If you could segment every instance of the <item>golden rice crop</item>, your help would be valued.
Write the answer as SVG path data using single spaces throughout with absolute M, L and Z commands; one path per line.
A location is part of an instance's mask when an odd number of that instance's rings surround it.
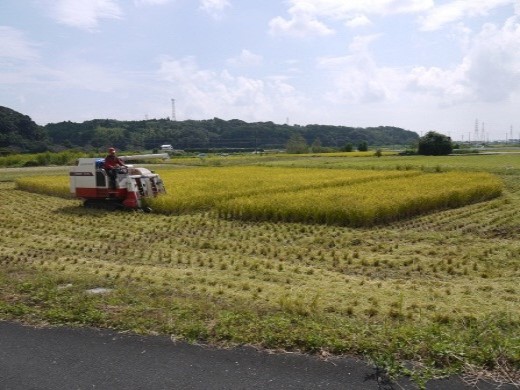
M 299 191 L 289 191 L 273 193 L 267 193 L 241 197 L 222 202 L 218 207 L 220 216 L 252 220 L 291 221 L 359 226 L 365 226 L 392 221 L 429 212 L 433 210 L 451 208 L 489 199 L 500 195 L 502 190 L 502 182 L 494 176 L 486 173 L 451 173 L 424 174 L 416 177 L 405 177 L 317 189 L 306 189 Z
M 311 188 L 320 188 L 378 180 L 396 177 L 415 176 L 420 175 L 420 172 L 410 171 L 405 172 L 393 171 L 373 171 L 294 168 L 260 167 L 250 166 L 244 167 L 210 168 L 159 171 L 161 177 L 165 183 L 168 194 L 149 200 L 149 204 L 155 211 L 163 213 L 178 213 L 211 208 L 220 202 L 240 196 L 260 194 L 271 194 L 282 191 L 298 191 Z
M 25 191 L 60 197 L 67 198 L 71 197 L 69 186 L 69 176 L 33 176 L 16 179 L 16 184 L 17 188 Z
M 456 207 L 492 198 L 500 195 L 502 187 L 500 180 L 491 174 L 454 172 L 429 174 L 416 171 L 384 171 L 259 167 L 245 167 L 209 168 L 174 170 L 165 170 L 160 172 L 168 193 L 157 198 L 149 199 L 148 203 L 157 213 L 172 214 L 202 210 L 217 209 L 220 216 L 252 220 L 294 221 L 359 226 L 367 226 L 402 219 L 436 210 Z M 69 198 L 68 176 L 37 176 L 17 179 L 17 187 L 21 190 Z

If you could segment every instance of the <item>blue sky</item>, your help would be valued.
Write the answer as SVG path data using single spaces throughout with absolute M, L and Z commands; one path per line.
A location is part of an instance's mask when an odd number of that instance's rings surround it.
M 218 118 L 296 124 L 323 124 L 366 127 L 384 125 L 401 127 L 422 134 L 429 130 L 436 130 L 459 140 L 520 138 L 520 0 L 262 0 L 1 0 L 0 5 L 0 104 L 28 115 L 39 124 L 107 118 L 129 120 L 172 117 L 172 97 L 177 120 Z

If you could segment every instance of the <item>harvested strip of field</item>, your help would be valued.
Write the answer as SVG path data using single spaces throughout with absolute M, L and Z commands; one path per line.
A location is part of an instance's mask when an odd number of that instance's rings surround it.
M 367 226 L 401 219 L 426 213 L 435 210 L 452 208 L 490 199 L 499 196 L 502 190 L 502 183 L 498 178 L 486 173 L 477 173 L 473 174 L 452 172 L 451 173 L 425 174 L 420 176 L 395 178 L 355 184 L 348 186 L 340 186 L 273 193 L 267 193 L 232 199 L 218 206 L 220 216 L 250 220 L 267 220 L 272 221 L 321 223 L 354 226 Z

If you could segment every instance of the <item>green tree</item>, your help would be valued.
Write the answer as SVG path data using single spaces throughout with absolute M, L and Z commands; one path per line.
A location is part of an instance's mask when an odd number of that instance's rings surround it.
M 321 141 L 319 137 L 316 137 L 313 142 L 311 146 L 311 149 L 313 153 L 320 153 L 325 151 L 325 148 L 323 148 Z
M 118 148 L 125 148 L 127 139 L 126 139 L 123 128 L 113 128 L 107 127 L 99 126 L 94 130 L 94 134 L 92 138 L 92 145 L 96 147 L 102 147 L 106 148 L 112 146 Z
M 294 133 L 287 142 L 286 147 L 287 152 L 290 153 L 299 154 L 308 153 L 309 147 L 306 141 L 300 133 Z
M 351 152 L 353 151 L 353 147 L 352 143 L 349 142 L 345 144 L 343 148 L 343 151 L 347 152 Z
M 48 150 L 48 141 L 46 132 L 29 117 L 6 107 L 0 106 L 0 148 L 7 153 L 14 152 L 31 152 L 36 153 Z
M 451 138 L 447 136 L 434 131 L 430 131 L 419 139 L 418 148 L 418 154 L 423 155 L 432 155 L 434 156 L 447 155 L 451 153 L 453 149 L 452 142 Z
M 359 143 L 357 149 L 358 147 L 358 151 L 368 151 L 368 143 L 365 141 L 363 141 Z

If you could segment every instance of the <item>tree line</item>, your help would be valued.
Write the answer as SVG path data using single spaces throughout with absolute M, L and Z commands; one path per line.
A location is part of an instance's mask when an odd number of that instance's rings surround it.
M 111 146 L 124 150 L 152 150 L 164 144 L 172 145 L 174 149 L 185 150 L 247 150 L 286 149 L 291 140 L 298 139 L 300 144 L 305 143 L 314 150 L 331 148 L 337 150 L 360 145 L 380 146 L 417 144 L 419 137 L 415 132 L 392 126 L 369 127 L 365 128 L 314 124 L 302 126 L 262 122 L 248 123 L 238 119 L 226 120 L 220 119 L 173 121 L 166 119 L 154 119 L 138 121 L 123 121 L 111 119 L 97 119 L 78 123 L 67 121 L 38 126 L 27 116 L 5 107 L 0 107 L 0 152 L 7 153 L 57 151 L 77 148 L 85 151 L 98 150 Z

